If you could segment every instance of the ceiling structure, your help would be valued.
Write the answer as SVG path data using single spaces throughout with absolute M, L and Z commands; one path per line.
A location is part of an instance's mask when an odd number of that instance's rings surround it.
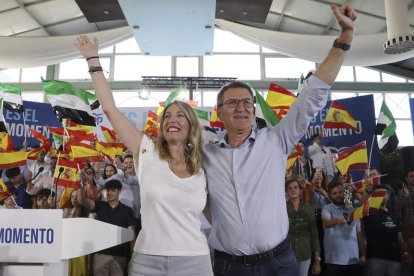
M 25 44 L 30 41 L 46 37 L 52 37 L 61 40 L 68 36 L 72 41 L 74 35 L 88 33 L 106 31 L 107 44 L 115 43 L 132 36 L 127 27 L 128 23 L 123 14 L 117 0 L 0 0 L 0 45 L 7 46 L 7 39 L 13 39 L 17 41 L 23 38 L 33 38 L 33 40 L 20 40 Z M 337 35 L 339 30 L 334 17 L 331 15 L 329 5 L 334 4 L 341 5 L 344 0 L 216 0 L 216 17 L 262 29 L 277 31 L 283 33 L 302 34 L 315 36 L 328 35 Z M 356 27 L 358 35 L 373 35 L 387 32 L 387 26 L 384 0 L 349 0 L 357 11 L 358 17 Z M 411 57 L 404 60 L 372 67 L 388 72 L 414 79 L 414 49 Z M 412 35 L 414 32 L 414 0 L 407 0 L 408 23 Z M 68 59 L 75 56 L 60 53 L 60 57 Z M 7 66 L 1 65 L 1 55 L 0 57 L 0 67 L 7 68 Z M 117 30 L 114 35 L 111 30 Z

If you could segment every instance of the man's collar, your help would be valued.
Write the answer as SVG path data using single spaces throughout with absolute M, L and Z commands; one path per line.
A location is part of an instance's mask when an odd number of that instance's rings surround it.
M 249 142 L 255 141 L 256 137 L 256 133 L 258 129 L 257 127 L 252 127 L 252 131 L 251 129 L 250 134 L 246 139 L 241 145 L 245 143 L 247 142 L 245 141 L 251 141 Z M 221 148 L 229 147 L 233 147 L 227 142 L 228 140 L 228 135 L 227 133 L 223 136 L 224 137 L 220 139 L 218 143 Z

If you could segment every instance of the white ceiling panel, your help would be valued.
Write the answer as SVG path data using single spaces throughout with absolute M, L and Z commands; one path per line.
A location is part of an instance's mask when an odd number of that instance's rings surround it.
M 48 25 L 67 20 L 71 18 L 78 17 L 83 15 L 81 11 L 75 1 L 71 0 L 54 0 L 56 1 L 41 2 L 43 3 L 28 6 L 27 9 L 31 14 L 37 18 L 40 23 L 44 25 Z
M 16 36 L 21 36 L 30 37 L 30 36 L 34 37 L 41 36 L 49 36 L 49 35 L 43 28 L 40 28 L 36 29 L 26 32 L 23 33 Z
M 358 1 L 354 1 L 353 6 L 356 10 L 361 12 L 368 13 L 385 18 L 385 11 L 384 0 L 360 0 Z
M 383 20 L 379 19 L 375 17 L 359 14 L 358 17 L 356 25 L 356 30 L 357 34 L 373 34 L 383 32 L 385 25 L 386 27 L 386 22 Z
M 27 12 L 21 9 L 17 9 L 2 13 L 0 17 L 0 36 L 10 36 L 33 29 L 39 27 L 39 24 L 27 14 Z
M 52 35 L 68 35 L 81 34 L 93 32 L 99 31 L 98 30 L 94 24 L 90 23 L 87 22 L 85 18 L 81 18 L 76 20 L 48 27 L 47 26 L 47 31 Z
M 319 34 L 323 32 L 325 28 L 309 24 L 305 22 L 303 22 L 288 18 L 284 17 L 282 21 L 279 30 L 283 30 L 283 32 L 297 33 L 302 34 Z
M 18 2 L 17 4 L 15 0 L 1 0 L 0 3 L 0 12 L 3 11 L 8 10 L 13 8 L 18 7 Z
M 316 2 L 312 1 L 293 1 L 286 7 L 285 14 L 290 16 L 301 19 L 306 21 L 313 22 L 320 24 L 326 24 L 330 21 L 332 17 L 332 13 L 329 5 Z M 306 9 L 302 7 L 306 5 Z M 308 2 L 307 5 L 303 2 Z

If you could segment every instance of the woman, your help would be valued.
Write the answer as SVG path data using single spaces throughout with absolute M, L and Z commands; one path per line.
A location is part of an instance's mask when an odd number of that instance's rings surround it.
M 320 261 L 320 248 L 315 218 L 312 207 L 308 204 L 300 202 L 300 185 L 296 179 L 291 179 L 286 182 L 285 189 L 288 197 L 287 206 L 289 221 L 289 231 L 288 235 L 297 259 L 299 268 L 299 276 L 307 276 L 313 252 L 314 262 L 312 268 L 312 274 L 317 275 L 321 272 Z
M 80 193 L 79 189 L 74 189 L 70 195 L 70 200 L 68 208 L 63 209 L 63 218 L 89 217 L 93 219 L 93 215 L 85 208 L 79 204 Z M 87 256 L 82 256 L 75 258 L 69 260 L 69 269 L 68 276 L 87 276 L 91 275 L 91 270 L 90 255 L 85 255 Z
M 321 170 L 313 170 L 311 185 L 312 183 L 312 189 L 311 198 L 312 205 L 315 210 L 321 210 L 323 206 L 330 203 L 329 196 L 328 198 L 327 188 L 325 184 L 325 175 L 323 171 Z
M 87 60 L 93 84 L 102 108 L 121 140 L 133 154 L 140 186 L 141 200 L 142 229 L 138 236 L 135 246 L 129 275 L 168 275 L 172 274 L 185 276 L 202 275 L 213 275 L 207 241 L 200 229 L 201 223 L 199 217 L 206 203 L 206 180 L 201 166 L 202 152 L 202 140 L 201 127 L 195 114 L 190 106 L 182 102 L 174 102 L 168 105 L 160 116 L 159 138 L 156 143 L 138 131 L 116 107 L 110 88 L 103 74 L 98 55 L 98 43 L 96 39 L 92 43 L 87 36 L 80 36 L 75 44 L 81 53 Z
M 87 198 L 88 198 L 95 201 L 98 200 L 102 200 L 102 194 L 99 187 L 97 185 L 95 181 L 95 173 L 93 169 L 93 168 L 88 165 L 81 171 L 80 172 L 79 177 L 79 181 L 83 183 L 83 188 L 85 192 Z

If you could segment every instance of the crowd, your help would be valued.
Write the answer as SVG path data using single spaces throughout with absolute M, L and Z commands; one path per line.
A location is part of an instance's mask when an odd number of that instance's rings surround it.
M 393 199 L 394 192 L 389 185 L 372 183 L 373 175 L 380 172 L 373 168 L 366 172 L 367 188 L 354 193 L 349 175 L 339 175 L 333 163 L 330 150 L 323 145 L 323 137 L 315 135 L 313 144 L 306 149 L 302 142 L 303 153 L 286 175 L 286 160 L 295 144 L 303 136 L 310 121 L 326 104 L 330 87 L 336 78 L 353 38 L 355 14 L 349 3 L 340 8 L 332 5 L 332 11 L 341 30 L 326 58 L 314 73 L 307 78 L 296 101 L 282 121 L 274 127 L 257 128 L 255 122 L 254 93 L 249 86 L 241 82 L 233 82 L 221 88 L 217 97 L 217 114 L 225 127 L 225 136 L 203 146 L 202 128 L 191 106 L 181 101 L 167 103 L 159 118 L 158 140 L 151 139 L 136 129 L 116 107 L 110 87 L 105 78 L 98 54 L 98 41 L 81 35 L 74 44 L 86 59 L 93 85 L 104 112 L 127 149 L 119 164 L 80 163 L 82 169 L 78 175 L 79 189 L 72 190 L 69 206 L 63 211 L 64 217 L 89 217 L 130 229 L 137 235 L 136 240 L 97 252 L 91 256 L 83 256 L 70 261 L 71 275 L 146 275 L 208 276 L 213 275 L 243 276 L 264 275 L 362 275 L 363 266 L 367 275 L 399 275 L 402 261 L 410 262 L 414 241 L 414 171 L 407 172 L 404 188 L 397 194 L 398 201 Z M 3 208 L 55 208 L 64 192 L 53 180 L 57 157 L 41 153 L 36 160 L 25 167 L 7 169 L 2 176 L 11 195 L 4 203 Z M 381 206 L 360 220 L 351 220 L 353 209 L 364 204 L 377 189 L 385 194 Z M 212 224 L 207 238 L 201 229 L 202 215 Z

